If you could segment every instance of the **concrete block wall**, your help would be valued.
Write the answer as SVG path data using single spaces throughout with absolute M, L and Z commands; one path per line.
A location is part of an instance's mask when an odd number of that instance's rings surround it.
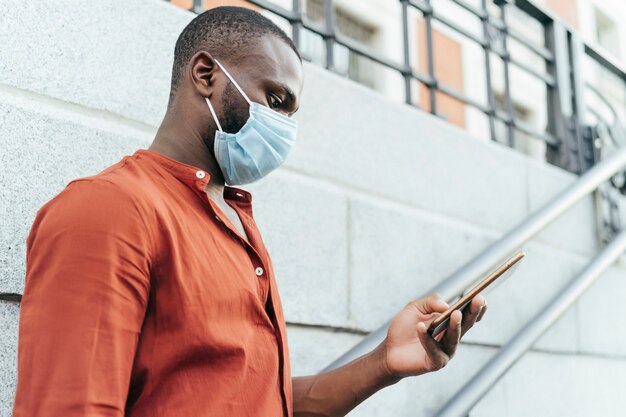
M 305 87 L 298 117 L 301 129 L 298 142 L 285 166 L 252 187 L 255 213 L 275 265 L 289 327 L 292 366 L 296 375 L 317 372 L 383 322 L 413 297 L 427 291 L 576 179 L 571 175 L 497 145 L 480 141 L 432 116 L 406 106 L 389 102 L 382 95 L 305 63 Z M 179 31 L 194 16 L 160 0 L 113 0 L 106 2 L 0 0 L 0 218 L 0 292 L 22 292 L 25 267 L 25 241 L 37 209 L 60 191 L 71 179 L 93 174 L 150 143 L 166 107 L 173 47 Z M 473 410 L 471 416 L 626 416 L 626 404 L 620 388 L 626 386 L 626 334 L 618 325 L 626 319 L 621 303 L 626 297 L 626 263 L 613 266 L 496 386 Z M 518 272 L 489 296 L 490 311 L 479 327 L 470 333 L 451 364 L 439 373 L 406 380 L 375 395 L 350 415 L 373 417 L 429 416 L 458 388 L 527 320 L 585 266 L 598 250 L 595 234 L 593 201 L 588 197 L 524 247 L 529 256 Z M 0 302 L 0 417 L 10 416 L 15 386 L 19 303 Z

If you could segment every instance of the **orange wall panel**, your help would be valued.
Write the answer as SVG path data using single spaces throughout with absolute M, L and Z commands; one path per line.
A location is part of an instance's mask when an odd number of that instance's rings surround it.
M 190 9 L 192 6 L 193 5 L 193 1 L 191 0 L 171 0 L 171 3 L 182 8 L 186 9 Z
M 209 9 L 221 6 L 234 6 L 245 7 L 249 8 L 253 10 L 259 11 L 259 7 L 254 5 L 246 1 L 242 0 L 203 0 L 203 6 L 205 9 Z
M 440 82 L 459 92 L 463 92 L 464 88 L 462 52 L 462 45 L 441 32 L 433 28 L 433 55 L 435 78 Z M 465 104 L 438 91 L 435 96 L 437 113 L 441 113 L 451 123 L 461 127 L 465 127 Z M 428 61 L 426 37 L 426 25 L 424 19 L 418 19 L 418 41 L 419 71 L 428 74 Z M 426 111 L 430 111 L 429 89 L 424 85 L 420 83 L 420 107 Z
M 578 28 L 577 7 L 576 0 L 546 0 L 547 7 L 560 17 L 566 22 L 576 29 Z
M 260 9 L 256 6 L 251 4 L 246 1 L 242 0 L 203 0 L 202 4 L 204 9 L 209 9 L 221 6 L 235 6 L 246 7 L 257 11 Z M 193 5 L 193 0 L 171 0 L 171 3 L 182 8 L 186 9 L 190 9 Z

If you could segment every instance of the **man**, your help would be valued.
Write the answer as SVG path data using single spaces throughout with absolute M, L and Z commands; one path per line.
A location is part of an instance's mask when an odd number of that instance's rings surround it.
M 176 43 L 171 92 L 167 112 L 151 146 L 126 157 L 96 175 L 76 179 L 38 211 L 27 241 L 27 271 L 19 324 L 18 379 L 13 417 L 119 416 L 140 417 L 342 416 L 376 391 L 407 376 L 421 374 L 443 368 L 454 354 L 462 335 L 484 314 L 486 307 L 481 296 L 474 299 L 465 315 L 455 310 L 444 336 L 435 340 L 426 333 L 426 325 L 448 306 L 435 295 L 408 304 L 393 320 L 386 339 L 375 350 L 341 368 L 315 376 L 291 378 L 284 318 L 272 266 L 252 214 L 250 194 L 234 185 L 250 183 L 268 174 L 283 162 L 296 137 L 296 122 L 290 118 L 297 111 L 303 83 L 302 61 L 292 41 L 279 28 L 258 13 L 243 8 L 221 7 L 200 14 L 184 29 Z

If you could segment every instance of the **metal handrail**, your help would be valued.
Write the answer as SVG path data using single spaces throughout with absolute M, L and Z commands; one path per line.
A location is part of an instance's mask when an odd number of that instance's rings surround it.
M 465 417 L 469 412 L 501 377 L 507 372 L 548 328 L 552 326 L 558 319 L 602 274 L 609 267 L 626 251 L 626 231 L 623 231 L 586 267 L 580 275 L 567 285 L 537 314 L 514 336 L 503 346 L 496 356 L 492 359 L 469 380 L 433 417 Z
M 490 246 L 486 250 L 463 266 L 427 293 L 419 295 L 418 298 L 434 292 L 439 294 L 444 299 L 451 300 L 458 296 L 479 277 L 491 269 L 552 222 L 565 211 L 594 190 L 626 166 L 626 146 L 619 149 L 611 156 L 593 167 L 572 184 L 541 208 L 522 221 L 512 230 Z M 334 369 L 345 364 L 375 348 L 385 338 L 390 321 L 371 333 L 360 342 L 328 366 L 323 371 Z

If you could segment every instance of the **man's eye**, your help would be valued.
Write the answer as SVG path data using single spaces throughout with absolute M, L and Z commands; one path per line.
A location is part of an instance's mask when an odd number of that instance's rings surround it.
M 271 95 L 269 97 L 269 101 L 270 107 L 275 108 L 280 107 L 282 103 L 282 101 L 275 96 Z

